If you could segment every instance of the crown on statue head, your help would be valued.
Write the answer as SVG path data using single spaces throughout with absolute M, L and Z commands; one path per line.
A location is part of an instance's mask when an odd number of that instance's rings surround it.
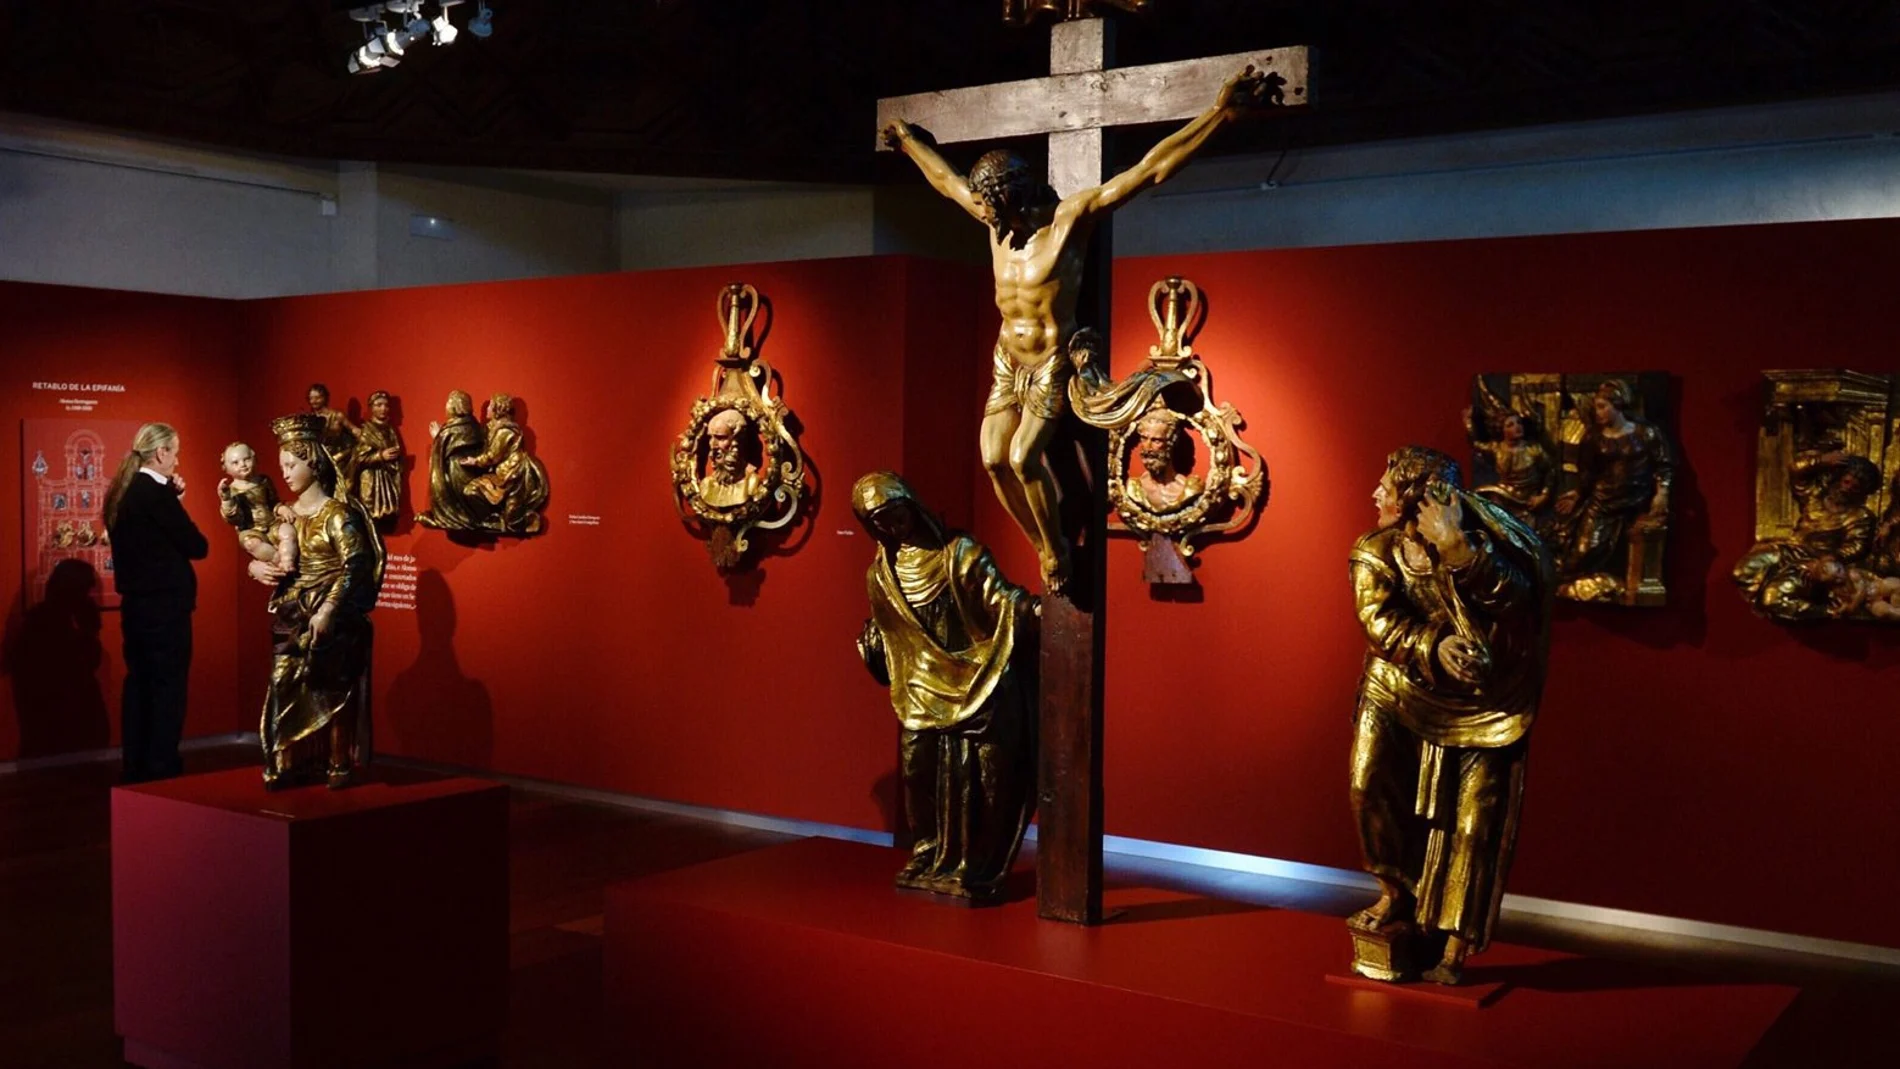
M 272 430 L 281 445 L 296 441 L 320 442 L 327 425 L 325 418 L 313 413 L 299 413 L 278 418 L 272 421 Z

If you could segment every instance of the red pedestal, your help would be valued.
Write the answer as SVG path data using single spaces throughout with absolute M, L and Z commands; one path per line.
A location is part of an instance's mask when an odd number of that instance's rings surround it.
M 365 785 L 336 793 L 319 787 L 266 794 L 255 767 L 113 790 L 112 853 L 116 1025 L 130 1062 L 153 1069 L 314 1069 L 451 1064 L 495 1052 L 506 1011 L 508 974 L 507 787 L 485 781 L 378 773 Z
M 870 1067 L 930 1065 L 1141 1067 L 1165 1066 L 1433 1067 L 1736 1067 L 1797 994 L 1791 987 L 1737 983 L 1497 944 L 1469 970 L 1473 983 L 1510 982 L 1502 999 L 1482 1009 L 1326 982 L 1348 964 L 1349 942 L 1342 920 L 1136 888 L 1109 891 L 1120 918 L 1094 930 L 1037 920 L 1033 898 L 979 910 L 947 908 L 892 892 L 900 853 L 816 838 L 618 885 L 608 891 L 606 917 L 607 1011 L 615 1064 Z

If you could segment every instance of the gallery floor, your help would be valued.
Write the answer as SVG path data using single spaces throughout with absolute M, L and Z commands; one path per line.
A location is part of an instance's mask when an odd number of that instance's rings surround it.
M 108 793 L 117 771 L 112 763 L 94 763 L 0 775 L 0 1056 L 8 1067 L 119 1067 L 118 1040 L 113 1033 Z M 575 801 L 532 789 L 517 789 L 512 801 L 512 984 L 504 1066 L 591 1067 L 623 1064 L 601 1048 L 601 923 L 604 889 L 613 883 L 782 842 L 783 836 Z M 1900 1011 L 1900 969 L 1574 924 L 1507 917 L 1503 939 L 1612 959 L 1667 964 L 1731 981 L 1797 984 L 1804 992 L 1751 1063 L 1763 1066 L 1886 1066 L 1900 1064 L 1900 1032 L 1890 1025 Z M 1344 914 L 1362 903 L 1357 893 L 1316 885 L 1176 867 L 1164 870 L 1144 866 L 1136 875 L 1143 883 L 1313 912 Z M 201 772 L 255 763 L 250 748 L 230 747 L 189 753 L 188 771 Z

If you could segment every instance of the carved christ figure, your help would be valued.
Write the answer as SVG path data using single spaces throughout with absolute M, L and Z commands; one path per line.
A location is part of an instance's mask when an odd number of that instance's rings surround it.
M 1005 149 L 980 156 L 967 177 L 957 173 L 902 120 L 882 131 L 886 143 L 909 156 L 936 190 L 990 228 L 996 304 L 1002 319 L 993 359 L 994 381 L 979 436 L 982 460 L 1000 500 L 1037 550 L 1046 590 L 1058 590 L 1069 574 L 1068 544 L 1058 524 L 1056 483 L 1043 456 L 1063 414 L 1069 365 L 1065 346 L 1077 327 L 1074 315 L 1092 226 L 1146 187 L 1162 183 L 1187 162 L 1216 130 L 1274 90 L 1278 78 L 1248 67 L 1225 82 L 1211 107 L 1151 149 L 1136 165 L 1101 184 L 1060 198 L 1047 186 L 1034 180 L 1025 161 Z

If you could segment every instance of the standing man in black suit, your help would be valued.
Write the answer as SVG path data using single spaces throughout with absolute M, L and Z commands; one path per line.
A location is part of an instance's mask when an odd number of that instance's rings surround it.
M 107 494 L 104 508 L 121 608 L 126 670 L 122 701 L 123 782 L 134 783 L 177 776 L 183 771 L 179 748 L 186 709 L 197 579 L 191 561 L 206 558 L 209 544 L 182 507 L 185 479 L 177 474 L 179 435 L 170 425 L 147 422 L 140 429 Z

